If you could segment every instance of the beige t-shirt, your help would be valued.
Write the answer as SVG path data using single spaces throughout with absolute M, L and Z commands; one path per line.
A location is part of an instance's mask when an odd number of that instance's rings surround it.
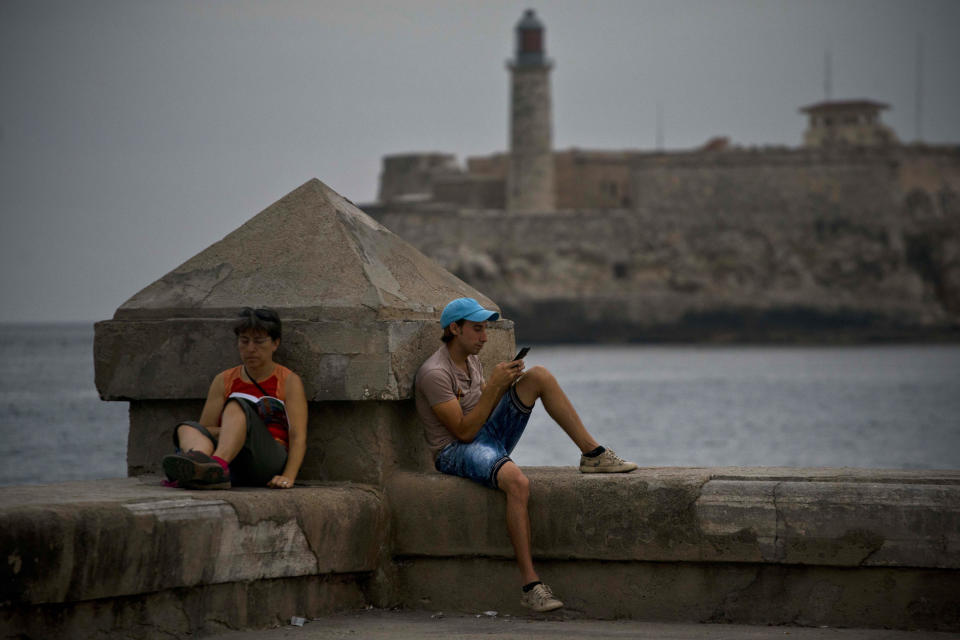
M 418 371 L 415 380 L 415 398 L 417 410 L 424 427 L 425 439 L 435 459 L 438 452 L 456 439 L 432 410 L 433 406 L 457 398 L 464 414 L 469 413 L 479 401 L 484 383 L 482 366 L 479 358 L 473 354 L 467 357 L 467 365 L 469 374 L 461 370 L 453 362 L 444 343 L 438 350 L 425 361 Z

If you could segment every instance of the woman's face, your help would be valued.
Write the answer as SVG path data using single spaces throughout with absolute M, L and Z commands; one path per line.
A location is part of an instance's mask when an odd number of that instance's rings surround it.
M 243 364 L 249 368 L 258 369 L 273 362 L 273 355 L 279 345 L 279 340 L 273 340 L 266 332 L 247 330 L 240 333 L 237 338 L 238 350 Z

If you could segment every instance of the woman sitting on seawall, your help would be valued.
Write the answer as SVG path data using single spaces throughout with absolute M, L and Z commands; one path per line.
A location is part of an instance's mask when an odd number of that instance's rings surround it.
M 301 378 L 289 369 L 272 361 L 281 339 L 281 320 L 273 309 L 245 307 L 233 327 L 242 364 L 217 374 L 211 383 L 199 421 L 182 422 L 174 429 L 173 439 L 176 453 L 163 457 L 162 465 L 167 478 L 166 485 L 191 489 L 226 489 L 233 485 L 262 486 L 278 489 L 292 488 L 305 455 L 307 430 L 307 403 Z

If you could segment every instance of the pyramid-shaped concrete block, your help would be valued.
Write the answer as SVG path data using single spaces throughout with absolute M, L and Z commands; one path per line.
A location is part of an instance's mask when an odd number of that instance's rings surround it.
M 496 309 L 493 302 L 419 252 L 320 181 L 314 178 L 276 202 L 234 231 L 133 296 L 116 311 L 113 320 L 97 323 L 95 345 L 96 384 L 103 399 L 179 399 L 204 397 L 212 375 L 238 361 L 230 326 L 242 306 L 267 306 L 278 310 L 285 325 L 279 360 L 302 375 L 311 400 L 403 399 L 411 397 L 413 377 L 420 363 L 439 345 L 439 314 L 447 301 L 464 295 Z M 512 322 L 500 321 L 493 329 L 487 355 L 491 360 L 507 358 L 513 345 Z

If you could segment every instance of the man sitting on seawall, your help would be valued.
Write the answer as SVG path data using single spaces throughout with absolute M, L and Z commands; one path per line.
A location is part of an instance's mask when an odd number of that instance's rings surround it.
M 522 360 L 497 363 L 488 381 L 484 381 L 482 365 L 477 355 L 486 342 L 486 322 L 498 319 L 499 313 L 485 309 L 473 298 L 460 298 L 449 303 L 442 312 L 443 344 L 419 369 L 415 381 L 416 407 L 425 428 L 425 438 L 434 456 L 436 469 L 441 472 L 466 478 L 505 493 L 507 526 L 520 571 L 523 586 L 521 604 L 540 613 L 563 607 L 562 603 L 540 579 L 533 566 L 531 550 L 531 529 L 528 510 L 529 481 L 509 456 L 522 434 L 537 399 L 541 398 L 547 412 L 581 450 L 580 471 L 586 473 L 613 473 L 634 471 L 638 465 L 623 460 L 611 450 L 600 446 L 584 426 L 571 403 L 551 373 L 540 365 L 526 371 Z
M 277 489 L 292 488 L 305 455 L 307 431 L 307 404 L 302 381 L 296 373 L 272 361 L 281 339 L 281 321 L 275 310 L 245 307 L 233 327 L 242 364 L 219 373 L 211 383 L 199 422 L 181 422 L 174 431 L 173 442 L 177 452 L 163 457 L 162 466 L 169 480 L 164 484 L 191 489 L 224 489 L 235 485 L 264 486 Z

